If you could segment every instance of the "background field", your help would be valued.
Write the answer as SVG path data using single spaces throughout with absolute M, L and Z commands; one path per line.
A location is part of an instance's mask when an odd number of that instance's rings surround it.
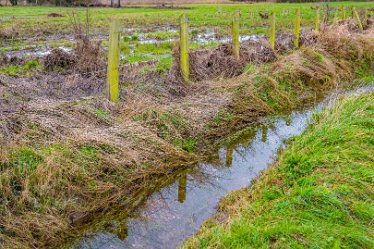
M 319 3 L 284 4 L 264 3 L 254 4 L 195 4 L 174 6 L 174 9 L 162 9 L 155 6 L 134 6 L 123 8 L 89 8 L 74 8 L 39 6 L 0 7 L 0 51 L 11 57 L 43 56 L 55 48 L 60 48 L 69 51 L 74 48 L 82 33 L 89 34 L 90 38 L 102 42 L 103 48 L 107 48 L 109 24 L 112 17 L 120 17 L 122 24 L 123 37 L 121 41 L 122 63 L 132 63 L 155 60 L 164 60 L 166 64 L 170 65 L 173 44 L 178 38 L 178 17 L 185 12 L 189 19 L 189 28 L 191 49 L 206 47 L 213 47 L 219 44 L 231 41 L 231 22 L 233 12 L 237 10 L 241 11 L 241 27 L 240 32 L 242 41 L 260 38 L 268 33 L 269 20 L 265 17 L 271 12 L 275 12 L 277 20 L 277 32 L 291 32 L 293 28 L 293 19 L 296 8 L 301 8 L 302 18 L 301 25 L 304 29 L 313 27 L 315 15 L 315 6 L 321 6 L 321 17 L 327 16 L 326 4 Z M 370 12 L 374 7 L 374 2 L 338 2 L 330 4 L 329 13 L 327 21 L 331 23 L 335 17 L 339 19 L 342 15 L 340 7 L 347 6 L 347 16 L 351 15 L 350 6 L 357 6 L 359 10 L 363 6 L 367 6 Z M 261 18 L 260 14 L 266 16 Z
M 256 27 L 267 22 L 259 18 L 258 12 L 275 12 L 278 18 L 278 24 L 282 26 L 291 26 L 292 14 L 296 8 L 301 8 L 303 17 L 303 26 L 311 24 L 314 16 L 314 10 L 310 8 L 319 5 L 323 7 L 324 3 L 281 4 L 265 3 L 260 4 L 204 4 L 182 5 L 180 6 L 188 9 L 162 9 L 149 7 L 145 6 L 141 8 L 94 8 L 90 9 L 90 20 L 93 28 L 92 32 L 98 31 L 107 32 L 109 19 L 114 16 L 122 18 L 124 27 L 135 27 L 153 25 L 176 25 L 178 17 L 184 12 L 188 15 L 192 26 L 224 25 L 230 23 L 232 13 L 236 10 L 240 10 L 242 14 L 242 26 Z M 0 28 L 3 29 L 11 27 L 17 29 L 18 34 L 22 36 L 45 35 L 49 34 L 68 33 L 72 31 L 72 15 L 76 14 L 77 18 L 83 21 L 86 15 L 86 8 L 70 8 L 39 6 L 35 7 L 30 6 L 26 7 L 21 6 L 15 7 L 6 6 L 8 7 L 0 7 Z M 373 8 L 374 2 L 334 2 L 329 5 L 335 8 L 341 6 L 367 6 Z M 51 13 L 57 13 L 62 15 L 62 17 L 52 18 L 47 15 Z

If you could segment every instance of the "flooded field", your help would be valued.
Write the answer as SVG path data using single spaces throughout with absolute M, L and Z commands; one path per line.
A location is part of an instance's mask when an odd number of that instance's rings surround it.
M 153 60 L 157 60 L 167 57 L 171 57 L 172 50 L 179 38 L 178 28 L 173 26 L 156 26 L 145 29 L 139 28 L 131 28 L 121 29 L 122 34 L 121 45 L 121 55 L 122 63 L 128 64 Z M 69 35 L 51 36 L 18 38 L 12 39 L 6 39 L 2 40 L 2 46 L 0 49 L 0 53 L 3 57 L 23 59 L 35 59 L 42 58 L 51 53 L 52 49 L 61 49 L 66 52 L 70 52 L 81 40 L 78 33 Z M 195 49 L 207 47 L 214 47 L 220 44 L 232 42 L 229 34 L 224 34 L 220 33 L 221 27 L 206 27 L 203 29 L 198 29 L 190 28 L 190 45 Z M 108 48 L 108 36 L 105 34 L 97 33 L 89 36 L 93 42 L 100 42 L 106 51 Z M 265 36 L 262 34 L 242 34 L 240 37 L 240 42 L 249 41 L 255 41 Z

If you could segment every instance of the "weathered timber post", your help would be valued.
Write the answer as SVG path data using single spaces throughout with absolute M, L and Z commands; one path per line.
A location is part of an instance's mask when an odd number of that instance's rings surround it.
M 357 12 L 355 7 L 354 6 L 352 10 L 357 23 L 360 29 L 363 30 L 363 27 L 359 16 L 358 12 Z
M 232 22 L 232 52 L 233 56 L 237 59 L 240 59 L 240 48 L 239 31 L 240 12 L 236 11 L 234 14 Z
M 342 20 L 345 20 L 346 18 L 346 10 L 345 6 L 341 6 L 341 8 Z
M 300 29 L 301 17 L 300 9 L 299 7 L 296 11 L 294 27 L 294 46 L 295 48 L 299 48 Z
M 276 27 L 275 12 L 272 12 L 271 14 L 270 31 L 270 45 L 273 50 L 275 47 L 275 39 Z
M 182 77 L 187 83 L 189 80 L 189 62 L 188 33 L 188 22 L 186 14 L 182 14 L 180 17 L 180 65 Z
M 107 87 L 108 99 L 113 102 L 117 102 L 119 94 L 119 71 L 120 55 L 119 42 L 120 38 L 119 27 L 119 20 L 113 18 L 110 25 L 109 42 L 108 57 L 107 80 Z
M 318 5 L 316 9 L 315 25 L 315 31 L 317 31 L 317 33 L 320 29 L 320 9 Z

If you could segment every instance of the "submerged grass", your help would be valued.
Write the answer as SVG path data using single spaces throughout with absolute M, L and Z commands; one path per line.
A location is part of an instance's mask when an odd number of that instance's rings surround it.
M 280 153 L 278 162 L 260 176 L 251 187 L 234 192 L 222 200 L 216 218 L 205 223 L 198 234 L 186 242 L 182 248 L 373 248 L 374 244 L 372 223 L 374 218 L 374 206 L 372 182 L 374 156 L 374 92 L 360 96 L 349 97 L 342 100 L 335 106 L 315 115 L 310 126 L 304 134 L 293 138 L 288 147 Z

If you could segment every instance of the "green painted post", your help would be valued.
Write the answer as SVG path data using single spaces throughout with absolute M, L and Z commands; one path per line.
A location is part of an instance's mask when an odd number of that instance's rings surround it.
M 240 50 L 239 31 L 240 12 L 236 11 L 233 17 L 232 22 L 232 52 L 234 57 L 239 60 L 240 58 Z
M 188 22 L 186 14 L 182 14 L 180 17 L 180 63 L 181 73 L 183 78 L 186 82 L 189 81 L 189 65 L 188 36 Z
M 318 31 L 320 30 L 320 10 L 319 5 L 316 10 L 315 25 L 315 31 L 319 32 Z
M 363 30 L 363 27 L 359 16 L 358 12 L 357 12 L 355 7 L 354 6 L 352 10 L 357 23 L 360 29 Z
M 294 44 L 295 48 L 299 48 L 300 29 L 301 17 L 300 9 L 299 7 L 296 11 L 295 17 L 294 32 Z
M 364 7 L 363 13 L 364 11 L 363 15 L 364 13 L 363 20 L 363 25 L 365 28 L 368 24 L 368 11 L 367 7 Z
M 342 20 L 345 20 L 346 18 L 346 10 L 345 6 L 341 6 Z
M 109 43 L 108 61 L 107 80 L 107 85 L 108 99 L 113 102 L 117 102 L 119 94 L 119 71 L 120 55 L 119 42 L 120 38 L 119 27 L 119 20 L 113 19 L 110 24 Z
M 272 49 L 275 49 L 275 41 L 276 25 L 275 14 L 273 11 L 271 14 L 270 31 L 270 45 Z
M 333 24 L 335 25 L 337 23 L 338 17 L 337 18 L 338 12 L 334 12 Z

